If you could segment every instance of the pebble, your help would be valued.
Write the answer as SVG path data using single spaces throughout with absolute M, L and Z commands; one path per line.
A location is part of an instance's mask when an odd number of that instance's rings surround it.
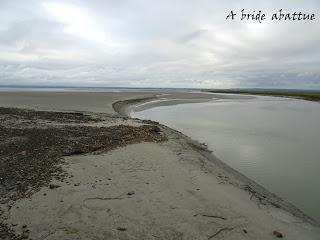
M 123 227 L 118 227 L 117 230 L 120 231 L 126 231 L 127 229 Z
M 278 238 L 283 238 L 283 234 L 280 232 L 276 230 L 274 232 L 273 230 L 273 235 L 277 237 Z
M 22 239 L 26 239 L 29 238 L 29 234 L 25 232 L 23 232 L 21 236 Z
M 49 187 L 51 189 L 53 189 L 61 187 L 60 185 L 50 184 Z

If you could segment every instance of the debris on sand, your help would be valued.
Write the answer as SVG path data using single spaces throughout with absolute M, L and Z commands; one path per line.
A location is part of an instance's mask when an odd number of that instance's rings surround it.
M 131 126 L 129 125 L 117 125 L 104 128 L 103 124 L 94 125 L 99 122 L 108 122 L 114 120 L 109 116 L 97 117 L 93 115 L 81 113 L 54 112 L 40 111 L 0 107 L 0 134 L 1 138 L 0 147 L 0 183 L 1 203 L 8 203 L 16 200 L 22 198 L 30 197 L 33 193 L 39 191 L 41 187 L 46 186 L 51 190 L 61 186 L 49 183 L 54 179 L 62 181 L 67 177 L 67 173 L 63 171 L 61 165 L 65 163 L 63 157 L 77 154 L 98 153 L 105 152 L 126 145 L 143 141 L 156 142 L 167 140 L 165 136 L 158 126 L 152 125 Z M 15 238 L 10 237 L 9 228 L 1 224 L 0 220 L 0 238 L 8 235 L 10 240 Z

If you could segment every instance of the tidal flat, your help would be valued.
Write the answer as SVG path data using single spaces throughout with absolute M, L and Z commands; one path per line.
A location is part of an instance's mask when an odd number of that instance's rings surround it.
M 318 223 L 297 208 L 234 169 L 218 158 L 206 146 L 171 128 L 155 121 L 134 119 L 124 115 L 136 104 L 140 105 L 152 100 L 160 99 L 164 96 L 173 100 L 204 102 L 217 98 L 226 99 L 231 98 L 220 95 L 192 92 L 167 92 L 163 90 L 158 92 L 76 92 L 4 92 L 0 92 L 1 114 L 1 197 L 0 236 L 6 239 L 160 239 L 273 239 L 281 237 L 287 239 L 317 239 L 320 234 Z

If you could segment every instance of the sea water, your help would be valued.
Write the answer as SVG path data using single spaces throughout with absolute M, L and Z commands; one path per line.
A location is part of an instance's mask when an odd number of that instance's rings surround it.
M 230 166 L 249 177 L 276 194 L 295 205 L 309 215 L 320 222 L 320 103 L 295 99 L 268 97 L 257 97 L 245 99 L 218 99 L 203 103 L 193 103 L 156 107 L 130 114 L 134 117 L 158 121 L 184 133 L 194 139 L 207 144 L 214 154 Z

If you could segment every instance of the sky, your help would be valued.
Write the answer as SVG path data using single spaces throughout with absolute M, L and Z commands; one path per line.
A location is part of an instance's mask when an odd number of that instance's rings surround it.
M 141 0 L 27 0 L 0 0 L 0 85 L 13 85 L 121 87 L 218 88 L 291 88 L 320 89 L 320 0 L 230 0 L 226 1 L 216 0 L 163 0 L 159 1 Z M 271 21 L 269 17 L 280 9 L 288 13 L 296 12 L 315 13 L 316 21 Z M 247 13 L 260 10 L 267 14 L 267 19 L 261 23 L 254 21 L 240 21 L 239 16 L 243 8 Z M 225 19 L 232 9 L 236 14 L 235 20 Z

